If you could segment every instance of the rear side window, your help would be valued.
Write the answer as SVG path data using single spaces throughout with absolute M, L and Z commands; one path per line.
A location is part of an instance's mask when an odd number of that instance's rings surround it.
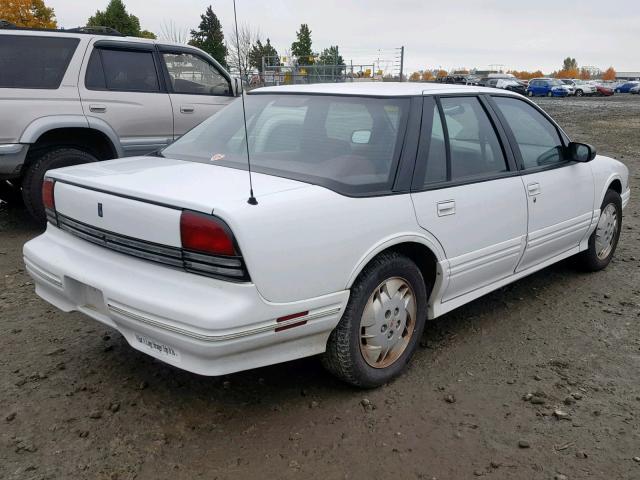
M 441 103 L 448 133 L 450 153 L 451 173 L 451 179 L 455 181 L 495 175 L 504 172 L 508 171 L 506 160 L 495 130 L 491 122 L 477 97 L 452 97 L 442 99 Z
M 153 92 L 160 92 L 160 87 L 152 51 L 139 51 L 108 49 L 100 48 L 93 51 L 88 64 L 85 79 L 86 88 L 99 90 L 104 89 L 115 91 Z
M 12 35 L 0 35 L 0 88 L 53 89 L 59 88 L 65 73 L 79 42 L 79 39 L 71 38 Z
M 563 144 L 555 126 L 536 109 L 524 101 L 514 98 L 494 97 L 494 101 L 505 118 L 508 126 L 513 133 L 522 159 L 522 167 L 527 170 L 548 166 L 564 162 L 563 149 Z

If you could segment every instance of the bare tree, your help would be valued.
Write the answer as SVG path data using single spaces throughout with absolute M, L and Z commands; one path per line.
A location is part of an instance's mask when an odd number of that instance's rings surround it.
M 261 33 L 259 29 L 255 29 L 246 23 L 238 27 L 238 38 L 235 31 L 229 32 L 226 36 L 229 40 L 227 62 L 230 68 L 244 75 L 248 78 L 248 73 L 250 69 L 250 54 L 252 46 L 261 38 Z
M 161 24 L 160 35 L 160 39 L 170 42 L 181 44 L 187 44 L 189 39 L 189 29 L 185 27 L 180 27 L 172 20 L 165 21 Z

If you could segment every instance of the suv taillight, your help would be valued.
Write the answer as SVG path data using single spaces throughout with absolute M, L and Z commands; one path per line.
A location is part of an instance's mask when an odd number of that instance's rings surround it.
M 243 281 L 249 281 L 249 276 L 242 257 L 234 237 L 228 225 L 218 217 L 201 213 L 186 210 L 181 213 L 180 224 L 180 231 L 184 265 L 186 270 L 195 273 L 207 275 L 228 280 Z
M 55 180 L 49 178 L 45 178 L 43 182 L 42 189 L 42 200 L 47 220 L 57 226 L 57 217 L 55 207 L 55 198 L 54 194 L 55 186 Z

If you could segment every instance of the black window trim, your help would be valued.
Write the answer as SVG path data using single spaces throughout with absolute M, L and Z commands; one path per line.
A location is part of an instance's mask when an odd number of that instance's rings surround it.
M 179 95 L 192 95 L 212 97 L 235 97 L 232 86 L 232 80 L 229 74 L 223 68 L 212 61 L 213 59 L 204 54 L 198 50 L 187 47 L 163 45 L 159 44 L 156 49 L 162 74 L 169 93 Z M 170 75 L 164 59 L 163 54 L 189 54 L 199 58 L 212 67 L 228 82 L 229 94 L 194 93 L 186 93 L 174 91 Z
M 40 86 L 36 87 L 27 87 L 21 86 L 15 87 L 11 86 L 5 87 L 0 85 L 0 88 L 5 89 L 43 90 L 59 90 L 73 60 L 77 53 L 80 42 L 80 38 L 74 37 L 68 37 L 38 35 L 14 35 L 8 34 L 6 37 L 10 36 L 23 38 L 54 39 L 58 39 L 63 38 L 68 40 L 74 44 L 68 60 L 62 71 L 59 81 L 55 87 L 44 87 Z M 51 31 L 47 29 L 43 31 Z
M 549 165 L 526 169 L 514 134 L 509 124 L 496 103 L 492 97 L 498 97 L 509 98 L 526 103 L 531 106 L 542 115 L 545 119 L 551 123 L 559 137 L 562 144 L 563 150 L 566 150 L 570 141 L 569 137 L 562 129 L 543 109 L 533 102 L 526 98 L 518 96 L 493 93 L 487 96 L 487 100 L 499 121 L 502 124 L 513 150 L 517 167 L 521 175 L 527 175 L 540 172 L 562 168 L 575 164 L 576 162 L 565 158 L 564 161 Z
M 148 44 L 132 42 L 124 42 L 105 40 L 99 40 L 94 43 L 85 65 L 84 84 L 84 88 L 91 91 L 119 92 L 132 93 L 163 94 L 167 94 L 166 82 L 159 68 L 159 60 L 153 44 Z M 99 57 L 103 75 L 105 75 L 105 70 L 102 55 L 102 50 L 109 50 L 113 51 L 117 50 L 134 52 L 151 53 L 158 82 L 159 90 L 155 91 L 131 89 L 111 89 L 106 86 L 106 76 L 105 79 L 105 88 L 88 87 L 87 82 L 87 77 L 89 69 L 89 63 L 94 52 L 97 52 Z
M 517 176 L 521 174 L 516 162 L 510 140 L 486 98 L 489 95 L 479 92 L 471 92 L 467 93 L 426 95 L 422 96 L 434 99 L 439 112 L 444 134 L 447 163 L 447 180 L 426 185 L 415 175 L 415 167 L 411 191 L 413 193 L 436 190 L 490 181 Z M 488 117 L 500 144 L 508 168 L 507 172 L 485 175 L 480 175 L 470 178 L 455 180 L 451 180 L 451 156 L 448 131 L 441 103 L 441 98 L 456 98 L 459 97 L 476 97 Z M 420 145 L 415 160 L 416 166 L 419 159 L 419 152 L 429 152 L 430 137 L 426 139 L 422 128 L 420 138 Z M 423 126 L 424 124 L 424 108 L 423 110 Z M 432 119 L 427 121 L 431 123 Z

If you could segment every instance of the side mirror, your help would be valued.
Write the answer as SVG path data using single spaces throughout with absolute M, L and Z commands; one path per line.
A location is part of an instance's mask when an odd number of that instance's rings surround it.
M 568 147 L 569 151 L 569 159 L 574 161 L 581 162 L 588 162 L 593 160 L 596 156 L 596 149 L 590 145 L 583 143 L 571 142 Z

